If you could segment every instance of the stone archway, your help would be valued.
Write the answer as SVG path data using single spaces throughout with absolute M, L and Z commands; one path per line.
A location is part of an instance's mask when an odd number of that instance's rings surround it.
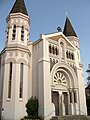
M 51 74 L 52 80 L 51 78 L 52 82 L 51 80 L 52 85 L 51 83 L 51 89 L 53 90 L 52 99 L 53 104 L 54 102 L 55 107 L 55 111 L 56 115 L 66 115 L 73 114 L 75 113 L 74 104 L 75 106 L 74 101 L 74 99 L 73 102 L 74 103 L 71 103 L 70 98 L 74 96 L 72 96 L 70 96 L 70 91 L 72 95 L 73 95 L 74 92 L 73 91 L 74 88 L 77 88 L 77 77 L 75 71 L 68 65 L 64 63 L 60 63 L 62 64 L 56 64 L 52 69 Z M 71 98 L 73 99 L 75 98 Z
M 73 68 L 67 64 L 65 63 L 58 63 L 54 65 L 51 72 L 51 84 L 55 84 L 53 85 L 57 84 L 61 85 L 59 84 L 66 85 L 68 85 L 66 86 L 70 88 L 71 87 L 75 88 L 73 87 L 78 87 L 77 81 L 77 77 L 75 72 Z

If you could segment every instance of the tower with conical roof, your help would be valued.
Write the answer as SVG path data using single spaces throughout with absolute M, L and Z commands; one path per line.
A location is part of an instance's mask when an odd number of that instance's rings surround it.
M 18 120 L 27 114 L 26 113 L 25 105 L 30 96 L 32 96 L 31 91 L 32 90 L 30 86 L 31 86 L 31 81 L 30 76 L 31 78 L 30 67 L 28 66 L 31 66 L 31 52 L 29 48 L 28 50 L 29 38 L 29 33 L 30 21 L 26 8 L 24 0 L 16 0 L 14 5 L 7 18 L 6 19 L 6 40 L 5 47 L 1 53 L 2 58 L 4 58 L 1 61 L 2 66 L 2 70 L 1 70 L 3 74 L 2 73 L 3 83 L 3 93 L 2 100 L 3 100 L 2 104 L 3 110 L 2 115 L 4 120 Z M 29 93 L 28 90 L 27 90 L 29 87 Z
M 10 14 L 15 13 L 23 13 L 23 14 L 28 16 L 27 10 L 25 5 L 24 0 L 16 0 L 16 1 L 11 11 L 10 10 Z
M 27 46 L 28 41 L 29 37 L 29 33 L 30 21 L 26 8 L 24 1 L 25 0 L 16 0 L 15 3 L 8 16 L 6 19 L 6 26 L 7 24 L 6 29 L 6 46 L 9 46 L 13 44 L 14 45 L 18 44 L 19 45 Z
M 73 36 L 77 37 L 77 36 L 74 30 L 68 17 L 66 15 L 66 20 L 63 33 L 64 33 L 65 36 Z
M 74 45 L 76 45 L 74 46 L 79 48 L 79 39 L 70 21 L 68 17 L 66 15 L 66 19 L 64 28 L 63 33 L 73 44 Z

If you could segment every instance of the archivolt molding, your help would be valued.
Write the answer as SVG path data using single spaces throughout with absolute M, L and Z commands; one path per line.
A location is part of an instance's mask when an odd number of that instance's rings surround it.
M 28 64 L 24 59 L 20 58 L 21 59 L 18 59 L 17 63 L 20 63 L 18 64 L 22 63 L 26 65 L 28 65 Z
M 23 63 L 25 65 L 29 65 L 29 63 L 25 62 L 27 61 L 21 58 L 17 60 L 14 58 L 10 58 L 6 60 L 5 63 L 5 64 L 9 64 L 10 62 L 19 64 Z
M 51 74 L 51 81 L 52 79 L 51 83 L 54 84 L 63 84 L 70 88 L 74 88 L 73 87 L 77 88 L 77 78 L 76 74 L 72 68 L 72 67 L 65 63 L 57 63 L 57 65 L 56 63 L 52 69 Z M 62 74 L 62 77 L 59 75 Z M 56 78 L 56 83 L 55 81 Z M 66 80 L 66 84 L 65 82 Z M 57 82 L 58 81 L 60 82 Z
M 5 63 L 8 64 L 11 62 L 16 63 L 16 60 L 14 58 L 10 58 L 6 60 Z

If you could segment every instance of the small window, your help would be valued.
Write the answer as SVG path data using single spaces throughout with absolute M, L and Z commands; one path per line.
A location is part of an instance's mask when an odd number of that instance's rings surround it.
M 9 32 L 9 28 L 7 28 L 6 33 L 6 40 L 8 40 Z
M 62 42 L 60 42 L 61 50 L 61 57 L 64 58 L 64 43 Z
M 9 74 L 9 78 L 8 91 L 8 98 L 11 98 L 11 89 L 12 77 L 12 62 L 10 62 Z
M 67 60 L 69 57 L 68 52 L 67 50 L 66 54 Z
M 21 31 L 21 40 L 24 41 L 24 26 L 22 26 Z
M 16 34 L 16 25 L 14 25 L 13 28 L 12 40 L 15 40 Z
M 55 54 L 54 45 L 52 48 L 52 53 Z
M 49 53 L 51 53 L 51 45 L 49 45 Z
M 72 56 L 71 54 L 72 57 L 72 60 L 74 60 L 74 54 L 72 52 Z
M 71 53 L 69 51 L 69 59 L 71 59 Z
M 56 50 L 56 55 L 60 54 L 58 52 L 58 48 L 56 46 L 55 52 Z

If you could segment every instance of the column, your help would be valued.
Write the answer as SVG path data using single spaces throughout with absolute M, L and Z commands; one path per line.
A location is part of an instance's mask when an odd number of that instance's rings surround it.
M 64 95 L 62 91 L 61 101 L 62 99 L 62 115 L 65 115 L 65 106 L 64 99 Z
M 62 91 L 59 91 L 59 115 L 63 115 L 63 109 L 62 106 L 63 108 L 62 103 Z
M 74 99 L 74 110 L 76 115 L 79 115 L 80 109 L 79 111 L 78 99 L 78 91 L 76 90 L 73 91 Z
M 74 100 L 73 97 L 74 99 L 73 92 L 72 90 L 71 90 L 69 91 L 70 101 L 70 111 L 71 115 L 74 115 Z
M 72 114 L 71 113 L 71 109 L 70 100 L 70 96 L 69 92 L 67 92 L 68 96 L 68 115 Z

